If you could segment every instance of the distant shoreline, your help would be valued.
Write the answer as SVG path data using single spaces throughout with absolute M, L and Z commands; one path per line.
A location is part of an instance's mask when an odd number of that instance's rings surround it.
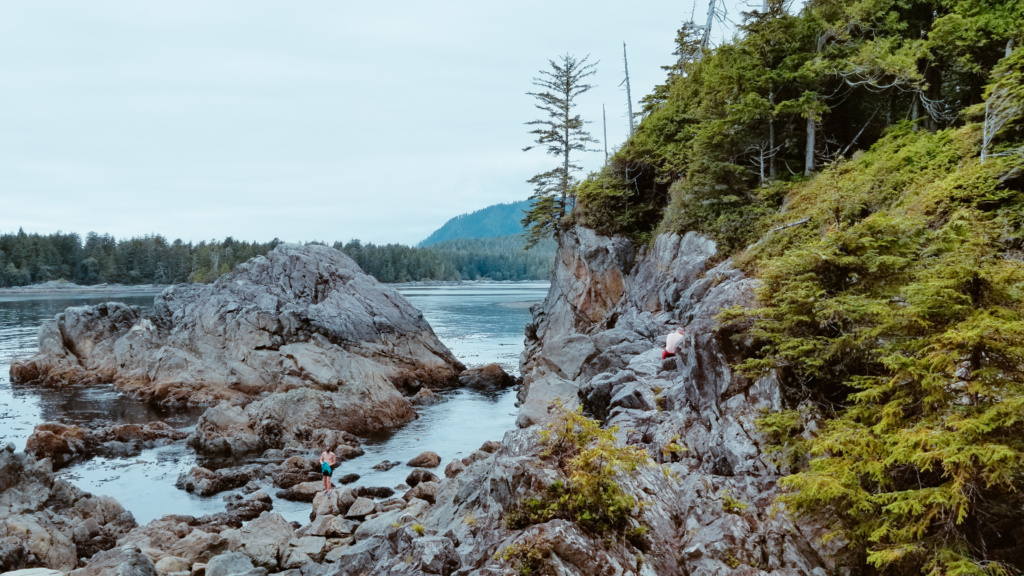
M 30 296 L 49 297 L 60 297 L 64 296 L 76 298 L 94 296 L 100 297 L 107 296 L 138 296 L 157 295 L 170 285 L 145 284 L 141 285 L 107 284 L 91 285 L 80 285 L 72 283 L 51 281 L 46 283 L 15 287 L 0 288 L 0 300 Z
M 0 300 L 30 296 L 49 297 L 60 297 L 64 296 L 78 298 L 94 296 L 139 296 L 156 295 L 172 285 L 168 284 L 144 284 L 136 285 L 114 284 L 80 285 L 69 282 L 50 281 L 46 283 L 15 287 L 0 288 Z M 414 287 L 477 285 L 549 284 L 549 280 L 496 280 L 483 279 L 479 280 L 445 281 L 430 280 L 383 284 L 397 288 Z

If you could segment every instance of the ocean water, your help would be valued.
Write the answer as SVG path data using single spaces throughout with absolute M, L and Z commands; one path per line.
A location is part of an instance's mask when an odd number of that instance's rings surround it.
M 44 298 L 23 296 L 0 298 L 0 446 L 12 441 L 20 451 L 35 425 L 46 420 L 92 427 L 120 423 L 143 423 L 161 419 L 176 427 L 190 429 L 203 410 L 163 412 L 119 393 L 110 386 L 73 387 L 58 390 L 34 386 L 12 385 L 9 378 L 10 361 L 36 352 L 38 326 L 67 307 L 116 300 L 144 307 L 151 306 L 154 294 L 121 296 L 105 294 L 100 298 L 87 294 Z M 498 440 L 515 425 L 515 391 L 484 392 L 469 390 L 454 390 L 441 393 L 442 401 L 432 406 L 418 408 L 419 418 L 393 433 L 363 440 L 364 456 L 342 463 L 337 474 L 358 473 L 361 477 L 357 485 L 395 487 L 412 471 L 404 463 L 424 450 L 433 450 L 442 457 L 443 465 L 453 458 L 466 456 L 488 440 Z M 530 319 L 529 306 L 542 300 L 549 286 L 542 282 L 466 283 L 455 285 L 401 285 L 396 288 L 423 312 L 440 339 L 470 368 L 496 361 L 512 374 L 518 374 L 518 359 L 523 347 L 523 328 Z M 143 523 L 169 513 L 202 515 L 223 510 L 222 494 L 202 499 L 173 487 L 178 475 L 196 465 L 197 457 L 181 442 L 145 451 L 133 458 L 95 458 L 62 470 L 59 474 L 86 491 L 115 497 Z M 308 522 L 309 505 L 275 499 L 275 509 L 290 520 Z M 385 459 L 403 463 L 387 472 L 374 471 L 372 467 Z M 276 489 L 267 485 L 267 492 L 273 495 Z

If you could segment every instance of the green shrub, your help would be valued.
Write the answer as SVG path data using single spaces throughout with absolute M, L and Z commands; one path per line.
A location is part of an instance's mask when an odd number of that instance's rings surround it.
M 558 480 L 548 486 L 545 493 L 524 498 L 506 514 L 505 524 L 512 529 L 560 518 L 570 520 L 593 532 L 624 531 L 643 503 L 633 496 L 625 492 L 616 480 L 620 475 L 630 473 L 651 462 L 645 451 L 636 447 L 621 445 L 615 436 L 616 429 L 601 429 L 598 421 L 583 416 L 581 410 L 567 410 L 559 402 L 553 405 L 555 417 L 540 433 L 542 463 L 552 464 L 565 476 L 565 480 Z

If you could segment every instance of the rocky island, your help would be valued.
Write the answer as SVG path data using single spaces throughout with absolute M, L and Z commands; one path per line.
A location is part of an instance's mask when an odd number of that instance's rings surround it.
M 326 427 L 360 434 L 394 427 L 416 417 L 407 397 L 424 388 L 454 385 L 464 367 L 436 337 L 420 312 L 394 290 L 365 275 L 349 257 L 326 246 L 285 244 L 236 268 L 210 285 L 188 284 L 173 286 L 157 296 L 151 313 L 118 303 L 70 308 L 40 328 L 39 352 L 27 360 L 11 363 L 12 382 L 41 382 L 53 386 L 111 382 L 121 391 L 159 404 L 226 405 L 208 418 L 202 430 L 239 426 L 239 408 L 258 400 L 251 412 L 258 418 L 274 412 L 271 421 L 285 418 L 287 410 L 273 408 L 280 402 L 291 407 L 293 398 L 314 399 L 329 417 Z

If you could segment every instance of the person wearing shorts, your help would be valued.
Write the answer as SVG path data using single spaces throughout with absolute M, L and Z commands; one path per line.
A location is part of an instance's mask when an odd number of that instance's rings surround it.
M 320 458 L 320 463 L 323 480 L 324 483 L 325 493 L 329 494 L 332 487 L 331 478 L 334 468 L 337 464 L 336 455 L 330 448 L 326 448 Z

